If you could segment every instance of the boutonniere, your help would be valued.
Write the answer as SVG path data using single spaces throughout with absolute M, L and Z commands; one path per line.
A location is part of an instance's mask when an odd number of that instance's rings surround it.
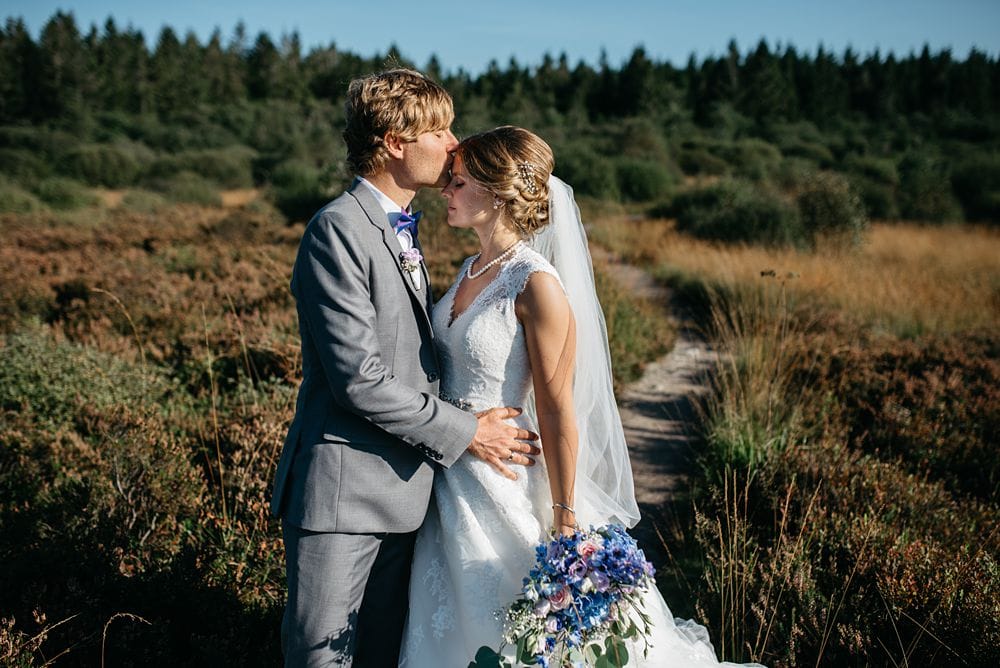
M 415 248 L 411 248 L 411 249 L 403 251 L 399 255 L 401 267 L 408 272 L 414 272 L 419 270 L 420 266 L 423 261 L 423 257 L 419 250 Z

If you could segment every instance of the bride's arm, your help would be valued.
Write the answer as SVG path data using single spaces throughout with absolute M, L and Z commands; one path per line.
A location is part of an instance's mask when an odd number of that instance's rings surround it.
M 564 291 L 556 278 L 544 272 L 536 272 L 530 276 L 524 289 L 515 302 L 517 316 L 524 329 L 532 376 L 539 432 L 548 472 L 553 504 L 554 524 L 562 532 L 571 534 L 576 524 L 573 508 L 578 442 L 578 434 L 573 403 L 573 381 L 576 347 L 575 321 Z

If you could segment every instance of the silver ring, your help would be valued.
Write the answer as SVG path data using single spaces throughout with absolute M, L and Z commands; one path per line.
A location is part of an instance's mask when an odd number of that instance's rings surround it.
M 509 455 L 506 460 L 511 462 L 514 460 L 515 452 L 512 450 L 511 450 Z

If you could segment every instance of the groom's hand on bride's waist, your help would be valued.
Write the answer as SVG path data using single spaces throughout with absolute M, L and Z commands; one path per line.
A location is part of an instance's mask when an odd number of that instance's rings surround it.
M 468 449 L 471 454 L 488 463 L 501 474 L 512 480 L 517 480 L 517 475 L 507 467 L 511 465 L 531 466 L 535 464 L 534 456 L 540 455 L 541 449 L 529 441 L 538 441 L 538 435 L 528 430 L 510 424 L 504 421 L 522 414 L 520 409 L 508 407 L 501 407 L 487 410 L 477 414 L 478 428 Z

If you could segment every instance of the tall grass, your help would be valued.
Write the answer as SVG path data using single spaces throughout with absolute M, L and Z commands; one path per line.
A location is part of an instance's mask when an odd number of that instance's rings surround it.
M 794 341 L 801 336 L 801 326 L 791 318 L 787 282 L 795 279 L 790 276 L 776 277 L 773 271 L 764 274 L 756 283 L 731 285 L 729 290 L 712 292 L 710 336 L 720 355 L 713 381 L 714 389 L 706 407 L 709 417 L 706 433 L 707 444 L 714 462 L 707 467 L 711 471 L 722 471 L 732 467 L 751 471 L 769 457 L 781 453 L 801 439 L 799 402 L 790 400 L 794 389 L 790 368 L 804 352 Z M 761 278 L 775 280 L 765 283 Z
M 789 296 L 800 301 L 810 300 L 825 305 L 840 318 L 892 335 L 910 337 L 927 333 L 943 333 L 973 330 L 997 330 L 1000 326 L 1000 276 L 996 258 L 1000 256 L 1000 232 L 991 228 L 971 226 L 926 226 L 911 224 L 873 224 L 856 252 L 841 252 L 824 249 L 814 252 L 709 243 L 678 234 L 669 221 L 634 222 L 622 218 L 607 220 L 593 230 L 592 236 L 615 251 L 654 270 L 662 278 L 672 282 L 692 278 L 709 285 L 745 285 L 754 282 L 765 269 L 798 277 L 788 284 Z

